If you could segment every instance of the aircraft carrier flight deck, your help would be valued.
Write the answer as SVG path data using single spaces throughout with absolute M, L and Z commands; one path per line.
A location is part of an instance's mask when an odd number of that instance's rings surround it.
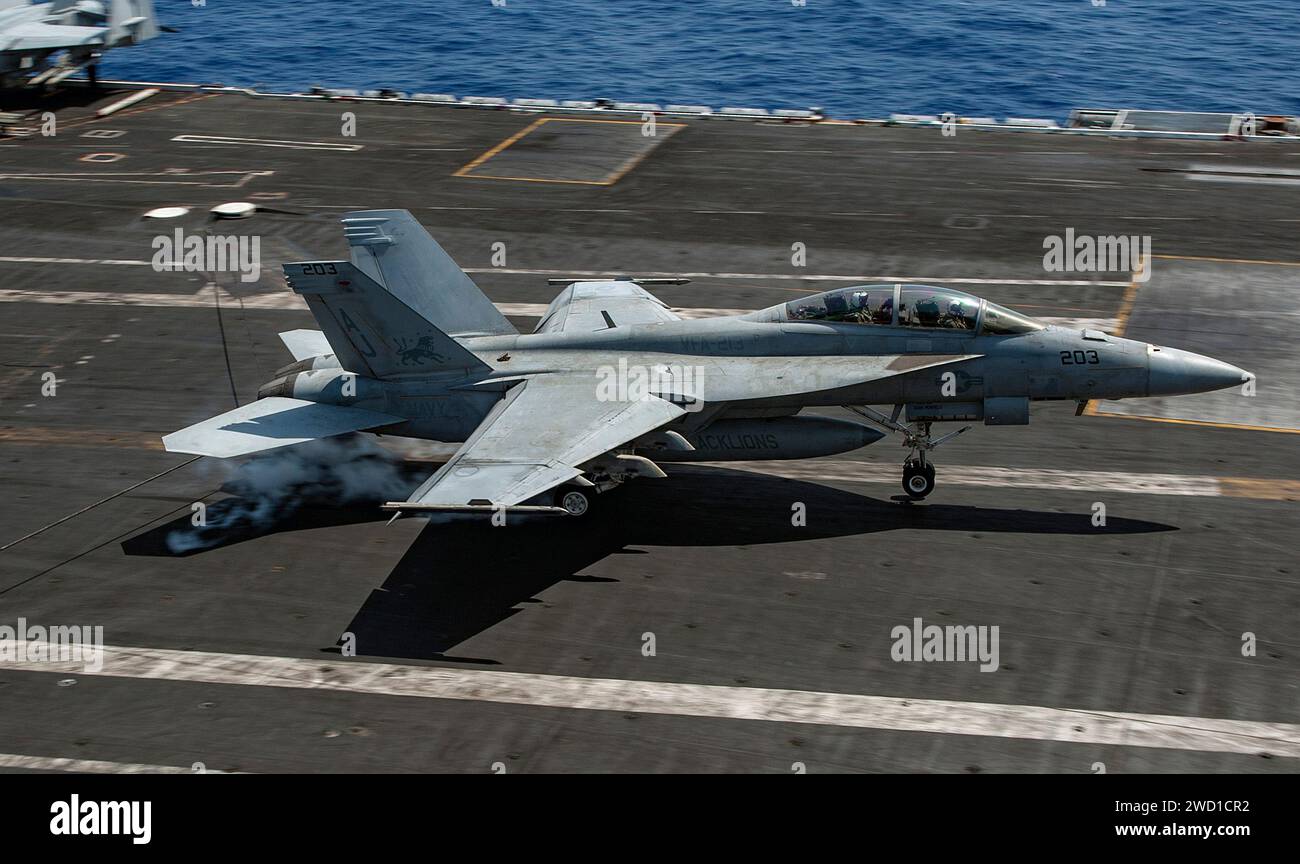
M 115 659 L 101 671 L 0 669 L 0 699 L 31 710 L 0 713 L 0 770 L 209 770 L 251 772 L 1296 772 L 1300 765 L 1300 553 L 1296 547 L 1300 428 L 1300 146 L 1293 141 L 1193 140 L 766 120 L 658 117 L 651 137 L 638 115 L 478 109 L 167 90 L 103 117 L 96 112 L 138 90 L 71 87 L 1 108 L 22 113 L 27 132 L 0 138 L 0 622 L 100 624 Z M 291 359 L 276 334 L 317 324 L 280 276 L 281 262 L 347 257 L 337 218 L 348 210 L 408 208 L 523 333 L 531 330 L 565 278 L 612 274 L 691 279 L 652 290 L 682 315 L 728 315 L 859 282 L 916 282 L 954 287 L 1048 321 L 1202 352 L 1256 373 L 1257 392 L 1088 404 L 1036 403 L 1028 427 L 976 427 L 933 453 L 939 487 L 922 503 L 900 502 L 898 437 L 844 455 L 813 460 L 666 466 L 667 479 L 634 481 L 608 495 L 588 518 L 526 517 L 502 529 L 474 517 L 397 519 L 339 481 L 253 477 L 162 449 L 161 436 L 246 402 Z M 178 230 L 258 237 L 262 270 L 250 276 L 154 269 L 155 239 Z M 892 631 L 915 622 L 998 627 L 999 663 L 897 661 Z M 1148 238 L 1150 252 L 1133 272 L 1046 272 L 1043 238 L 1067 233 Z M 348 457 L 417 485 L 438 453 L 359 450 Z M 248 219 L 213 219 L 211 208 L 236 201 L 257 205 Z M 196 502 L 230 521 L 220 530 L 195 528 Z M 150 210 L 190 208 L 177 219 L 145 218 Z

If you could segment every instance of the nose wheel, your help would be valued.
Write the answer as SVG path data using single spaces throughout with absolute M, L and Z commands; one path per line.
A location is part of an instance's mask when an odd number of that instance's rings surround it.
M 927 458 L 927 453 L 941 444 L 969 430 L 970 425 L 935 439 L 931 438 L 931 423 L 922 421 L 905 425 L 897 421 L 904 406 L 896 405 L 892 416 L 888 416 L 867 406 L 844 406 L 859 415 L 903 436 L 902 444 L 910 450 L 909 456 L 904 463 L 902 475 L 902 488 L 911 500 L 922 500 L 935 490 L 936 474 L 934 466 Z
M 920 500 L 929 495 L 935 489 L 935 470 L 934 465 L 919 458 L 909 458 L 904 464 L 903 468 L 902 485 L 905 492 L 911 499 Z

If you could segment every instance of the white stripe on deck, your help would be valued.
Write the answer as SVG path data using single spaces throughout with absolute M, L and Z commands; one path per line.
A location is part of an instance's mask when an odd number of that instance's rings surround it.
M 8 768 L 24 770 L 57 771 L 79 773 L 112 774 L 199 774 L 191 767 L 138 763 L 91 760 L 57 757 L 35 756 L 6 753 L 0 753 L 0 768 Z M 228 773 L 207 769 L 200 773 L 219 774 Z
M 363 149 L 363 144 L 346 144 L 335 142 L 327 142 L 253 138 L 190 134 L 182 134 L 171 138 L 173 142 L 222 145 L 271 147 L 276 148 L 322 150 L 341 152 L 354 152 Z
M 179 307 L 211 307 L 215 301 L 210 287 L 194 294 L 61 291 L 33 291 L 21 289 L 0 289 L 0 302 L 26 302 L 68 304 Z M 223 306 L 251 309 L 307 309 L 306 304 L 299 295 L 289 292 L 235 296 L 221 288 L 220 301 Z M 1036 319 L 1048 324 L 1076 329 L 1098 329 L 1108 332 L 1116 326 L 1115 318 L 1040 317 Z M 671 311 L 688 320 L 747 314 L 755 309 L 695 307 L 675 308 Z M 545 303 L 494 303 L 500 312 L 506 316 L 541 317 L 549 306 Z
M 864 275 L 709 272 L 665 272 L 638 272 L 640 278 L 722 279 L 827 282 L 894 282 L 989 285 L 1093 286 L 1127 288 L 1130 281 L 997 278 L 983 278 L 916 276 L 886 274 Z M 558 269 L 488 268 L 463 268 L 467 274 L 496 274 L 556 277 L 572 277 L 576 280 L 589 279 L 607 280 L 611 278 L 609 271 L 589 271 Z M 151 260 L 92 259 L 59 257 L 14 257 L 0 256 L 0 263 L 79 264 L 101 264 L 143 266 L 153 265 Z
M 1140 494 L 1218 497 L 1223 494 L 1219 477 L 1207 476 L 1053 469 L 1017 468 L 942 464 L 938 475 L 940 485 L 980 486 L 1004 488 L 1027 488 L 1083 492 L 1118 492 Z M 755 461 L 681 463 L 746 470 L 795 480 L 898 484 L 901 476 L 899 466 L 890 461 L 872 462 L 849 460 L 773 460 Z M 665 463 L 671 471 L 674 463 Z
M 92 292 L 88 291 L 32 291 L 20 289 L 0 289 L 0 302 L 26 302 L 79 305 L 111 305 L 157 307 L 213 307 L 215 300 L 211 286 L 195 293 Z M 221 288 L 220 303 L 226 307 L 240 307 L 248 309 L 308 309 L 304 300 L 298 295 L 288 291 L 270 294 L 253 294 L 237 297 Z
M 26 263 L 49 264 L 90 264 L 128 266 L 148 266 L 153 263 L 149 260 L 116 259 L 53 258 L 49 257 L 14 256 L 0 256 L 0 263 Z
M 1129 287 L 1130 281 L 1124 281 L 999 278 L 948 277 L 882 274 L 853 275 L 817 274 L 709 272 L 638 272 L 639 278 L 671 278 L 761 280 L 864 283 L 871 282 L 888 282 L 934 284 L 1013 285 Z M 610 280 L 609 271 L 590 271 L 546 269 L 486 268 L 465 268 L 465 272 L 471 274 L 490 274 L 529 275 L 553 277 L 572 277 L 576 280 L 587 279 Z
M 103 667 L 96 673 L 83 672 L 78 662 L 0 661 L 0 669 L 231 685 L 321 690 L 373 695 L 490 702 L 536 707 L 790 723 L 939 734 L 982 736 L 1109 746 L 1115 745 L 1300 758 L 1300 725 L 991 703 L 872 696 L 840 693 L 565 676 L 390 664 L 341 659 L 328 661 L 162 649 L 105 646 Z M 18 656 L 26 656 L 25 643 L 18 642 Z

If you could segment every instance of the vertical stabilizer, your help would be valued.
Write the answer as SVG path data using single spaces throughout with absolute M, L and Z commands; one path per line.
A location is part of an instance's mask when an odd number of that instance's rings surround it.
M 345 370 L 378 379 L 439 373 L 484 374 L 490 371 L 489 367 L 430 320 L 348 262 L 293 262 L 283 265 L 285 277 L 291 289 L 304 297 L 334 353 Z
M 351 247 L 351 262 L 362 272 L 387 289 L 397 298 L 449 334 L 456 336 L 513 334 L 517 332 L 468 276 L 434 240 L 407 210 L 374 210 L 345 213 L 342 219 L 345 235 Z

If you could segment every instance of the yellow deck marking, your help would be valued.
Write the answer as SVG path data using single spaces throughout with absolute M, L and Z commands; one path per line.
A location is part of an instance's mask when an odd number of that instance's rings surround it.
M 1132 273 L 1132 277 L 1125 291 L 1117 317 L 1116 324 L 1113 335 L 1122 338 L 1139 290 L 1139 278 L 1150 264 L 1149 258 L 1144 256 L 1139 258 L 1138 265 Z M 1082 413 L 1086 416 L 1125 416 L 1100 411 L 1097 406 L 1099 400 L 1089 400 Z
M 1099 416 L 1226 429 L 1294 434 L 1300 434 L 1300 429 L 1177 418 L 1173 418 L 1102 411 L 1097 406 L 1099 400 L 1089 400 L 1083 414 L 1087 416 Z M 1134 278 L 1125 294 L 1118 317 L 1114 335 L 1122 337 L 1136 299 L 1139 284 L 1138 279 L 1148 262 L 1144 258 L 1133 273 Z M 1167 255 L 1152 255 L 1151 258 L 1243 264 L 1289 266 L 1300 266 L 1300 262 L 1292 262 Z
M 1276 500 L 1295 501 L 1300 500 L 1300 481 L 1280 479 L 1234 478 L 1220 478 L 1220 491 L 1222 495 L 1229 497 L 1248 498 L 1256 500 Z
M 1122 337 L 1133 308 L 1140 286 L 1140 282 L 1150 277 L 1147 269 L 1150 265 L 1149 259 L 1145 256 L 1140 258 L 1137 267 L 1132 274 L 1132 278 L 1125 291 L 1117 317 L 1117 322 L 1114 335 Z
M 1153 258 L 1172 260 L 1182 260 L 1222 263 L 1276 266 L 1285 266 L 1300 267 L 1300 262 L 1256 259 L 1242 259 L 1201 256 L 1161 255 L 1152 255 Z
M 1116 418 L 1208 427 L 1215 428 L 1295 434 L 1300 434 L 1300 429 L 1288 427 L 1275 427 L 1258 425 L 1229 423 L 1225 422 L 1128 414 L 1124 413 L 1108 412 L 1097 410 L 1095 416 L 1117 417 Z
M 59 446 L 77 447 L 82 446 L 99 446 L 122 447 L 163 451 L 161 433 L 156 434 L 144 432 L 97 430 L 77 428 L 25 427 L 11 428 L 0 429 L 0 444 Z
M 467 176 L 467 172 L 472 170 L 519 140 L 545 122 L 549 118 L 540 118 L 502 141 L 471 161 L 453 174 L 453 176 Z
M 548 122 L 629 125 L 642 125 L 642 121 L 581 119 L 577 118 L 547 118 L 538 119 L 488 150 L 455 172 L 452 176 L 476 179 L 488 179 L 563 184 L 608 186 L 614 184 L 650 154 L 654 148 L 633 156 L 600 181 L 578 180 L 565 180 L 545 178 L 479 174 L 469 173 Z M 656 123 L 656 128 L 680 129 L 688 125 L 683 123 Z

